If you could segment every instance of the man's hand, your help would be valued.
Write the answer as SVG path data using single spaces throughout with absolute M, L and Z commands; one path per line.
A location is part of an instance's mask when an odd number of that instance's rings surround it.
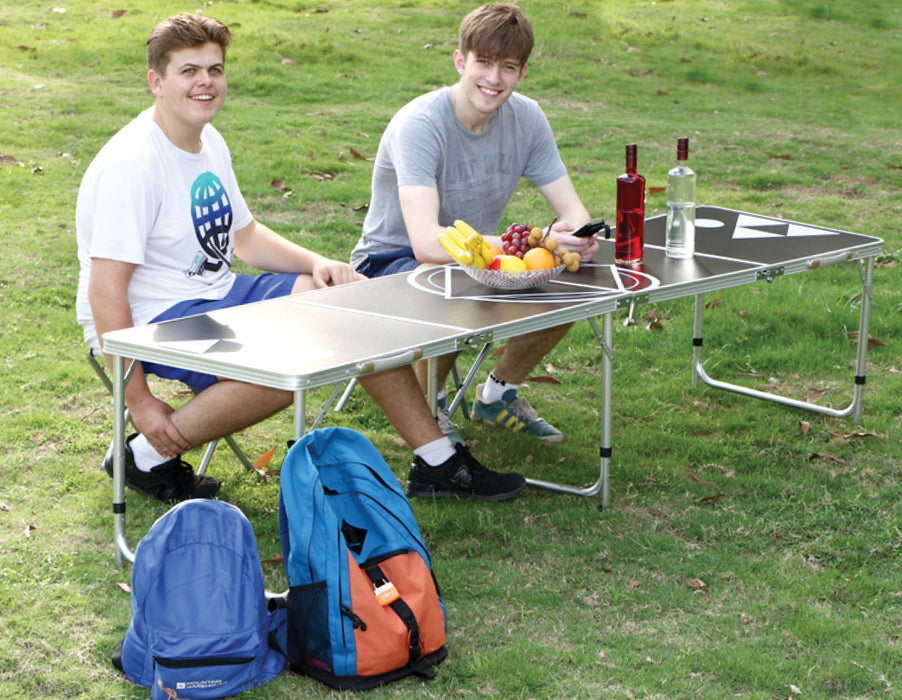
M 174 411 L 168 404 L 148 393 L 145 397 L 139 401 L 130 403 L 129 408 L 134 424 L 138 431 L 143 434 L 153 447 L 162 455 L 168 458 L 178 457 L 191 449 L 193 445 L 184 438 L 171 420 L 171 416 Z
M 560 246 L 566 248 L 570 251 L 579 254 L 582 262 L 591 262 L 598 250 L 599 244 L 595 235 L 583 238 L 570 235 L 578 229 L 565 221 L 557 221 L 551 227 L 549 233 L 553 238 L 557 240 Z
M 366 277 L 357 272 L 350 264 L 328 259 L 324 259 L 315 263 L 312 273 L 313 281 L 317 288 L 321 288 L 349 283 L 366 279 Z

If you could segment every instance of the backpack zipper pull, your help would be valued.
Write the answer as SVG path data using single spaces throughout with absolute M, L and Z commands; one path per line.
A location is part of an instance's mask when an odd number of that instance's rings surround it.
M 352 621 L 353 628 L 358 629 L 358 627 L 362 631 L 366 631 L 367 627 L 366 623 L 348 607 L 342 604 L 340 607 L 340 612 Z

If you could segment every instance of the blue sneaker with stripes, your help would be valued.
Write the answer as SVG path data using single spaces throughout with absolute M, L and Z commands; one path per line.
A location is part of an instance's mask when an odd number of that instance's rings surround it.
M 476 390 L 476 397 L 473 407 L 473 414 L 487 424 L 496 425 L 510 431 L 517 432 L 533 436 L 544 442 L 553 443 L 561 442 L 564 437 L 560 431 L 539 416 L 535 410 L 524 397 L 519 396 L 509 390 L 514 396 L 507 397 L 507 393 L 499 401 L 486 403 L 481 400 L 484 385 L 479 385 Z

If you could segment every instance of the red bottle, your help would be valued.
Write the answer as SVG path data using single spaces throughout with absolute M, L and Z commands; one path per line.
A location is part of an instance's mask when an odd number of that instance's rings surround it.
M 633 264 L 643 261 L 644 232 L 645 178 L 637 173 L 637 144 L 627 144 L 626 149 L 626 172 L 617 178 L 617 201 L 615 251 L 615 264 Z

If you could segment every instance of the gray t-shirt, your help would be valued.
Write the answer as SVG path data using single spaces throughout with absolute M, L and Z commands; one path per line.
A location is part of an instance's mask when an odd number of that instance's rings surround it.
M 457 219 L 463 219 L 484 235 L 496 235 L 504 211 L 521 177 L 525 177 L 537 186 L 544 186 L 563 176 L 566 170 L 558 151 L 550 126 L 538 103 L 514 92 L 494 115 L 487 129 L 479 134 L 462 127 L 454 112 L 450 86 L 424 95 L 410 102 L 395 115 L 383 134 L 375 160 L 370 207 L 363 225 L 363 234 L 351 255 L 351 263 L 356 267 L 369 255 L 411 247 L 398 196 L 398 186 L 415 185 L 432 187 L 438 190 L 440 204 L 439 223 L 443 226 L 451 225 Z

